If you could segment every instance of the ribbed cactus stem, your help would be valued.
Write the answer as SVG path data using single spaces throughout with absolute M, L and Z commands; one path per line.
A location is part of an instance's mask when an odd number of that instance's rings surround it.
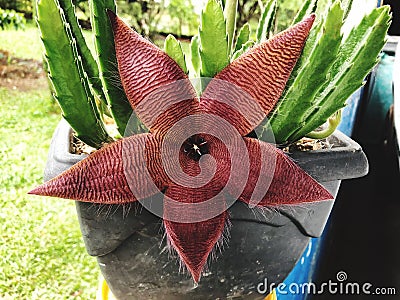
M 76 45 L 79 56 L 82 58 L 82 64 L 84 69 L 87 74 L 90 84 L 100 100 L 104 103 L 106 103 L 105 96 L 103 92 L 103 87 L 99 76 L 99 72 L 97 64 L 86 42 L 84 37 L 75 12 L 75 7 L 71 0 L 59 0 L 59 6 L 63 9 L 65 16 L 66 22 L 70 28 L 72 35 L 76 41 Z
M 238 3 L 238 0 L 226 0 L 224 9 L 224 13 L 226 21 L 226 28 L 228 39 L 228 50 L 230 54 L 232 51 L 233 45 L 233 41 L 235 36 L 236 26 L 236 19 Z
M 55 93 L 55 97 L 61 107 L 64 117 L 75 131 L 78 138 L 92 147 L 99 148 L 112 140 L 106 131 L 97 108 L 95 100 L 90 90 L 87 76 L 83 69 L 82 62 L 77 50 L 76 42 L 72 34 L 70 25 L 67 21 L 63 11 L 57 0 L 41 0 L 37 5 L 37 20 L 41 33 L 41 37 L 45 48 L 49 69 L 49 77 L 54 87 Z
M 137 130 L 143 126 L 132 109 L 128 101 L 122 86 L 118 70 L 118 65 L 115 54 L 115 49 L 114 38 L 110 22 L 107 13 L 107 9 L 116 12 L 116 4 L 114 0 L 89 0 L 91 15 L 91 21 L 93 30 L 95 34 L 95 43 L 101 80 L 103 84 L 103 89 L 107 100 L 108 106 L 118 128 L 119 133 L 123 136 L 126 132 L 127 123 L 131 124 L 129 130 L 137 133 Z

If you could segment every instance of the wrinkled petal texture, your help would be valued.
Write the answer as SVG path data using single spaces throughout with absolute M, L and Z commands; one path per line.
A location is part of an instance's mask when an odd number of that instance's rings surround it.
M 204 221 L 193 223 L 181 223 L 168 220 L 174 215 L 180 215 L 188 213 L 192 214 L 194 210 L 182 209 L 181 205 L 175 205 L 171 198 L 178 203 L 184 203 L 206 199 L 212 196 L 213 192 L 210 192 L 205 189 L 199 192 L 194 190 L 188 193 L 183 194 L 180 188 L 173 186 L 168 189 L 165 196 L 164 205 L 164 225 L 168 241 L 177 252 L 180 258 L 192 275 L 194 281 L 198 282 L 209 255 L 218 241 L 222 238 L 226 221 L 228 216 L 225 205 L 225 199 L 220 193 L 210 207 L 210 209 L 217 209 L 222 213 L 212 218 L 209 218 Z M 205 214 L 203 208 L 199 213 Z
M 142 122 L 153 132 L 159 131 L 161 134 L 182 118 L 198 111 L 198 100 L 194 89 L 186 75 L 175 61 L 153 44 L 142 37 L 128 26 L 118 17 L 109 10 L 109 16 L 113 27 L 118 67 L 123 87 L 130 103 Z
M 322 186 L 298 166 L 283 152 L 272 145 L 255 139 L 246 138 L 244 139 L 248 149 L 250 157 L 250 174 L 245 188 L 238 200 L 248 203 L 255 197 L 258 201 L 257 206 L 265 207 L 267 206 L 271 207 L 288 204 L 294 205 L 308 202 L 312 202 L 328 200 L 333 200 L 332 195 Z M 275 157 L 275 169 L 271 171 L 267 164 L 264 169 L 262 160 L 269 157 Z M 269 186 L 267 190 L 261 186 L 256 187 L 257 180 L 267 180 Z
M 192 178 L 193 182 L 186 182 L 188 186 L 174 184 L 168 187 L 165 194 L 164 203 L 164 214 L 163 219 L 167 237 L 169 244 L 177 251 L 182 262 L 191 273 L 194 281 L 198 282 L 207 260 L 207 259 L 217 242 L 221 240 L 228 217 L 225 198 L 221 192 L 225 186 L 229 178 L 230 170 L 230 155 L 228 150 L 222 142 L 213 136 L 204 135 L 204 139 L 208 142 L 210 151 L 209 154 L 202 157 L 200 161 L 196 161 L 190 158 L 184 151 L 180 151 L 180 166 L 183 172 Z M 204 180 L 203 176 L 211 175 L 206 170 L 214 170 L 213 175 L 205 185 L 195 188 L 189 186 L 195 184 L 198 180 Z
M 151 134 L 141 134 L 117 141 L 102 148 L 53 179 L 45 183 L 29 192 L 31 194 L 64 198 L 88 202 L 106 204 L 118 204 L 134 202 L 138 199 L 146 198 L 151 196 L 158 192 L 154 185 L 153 181 L 146 175 L 148 169 L 156 172 L 161 168 L 157 165 L 158 161 L 152 160 L 148 167 L 146 161 L 145 144 L 147 148 L 153 147 L 153 151 L 157 144 Z M 156 180 L 156 184 L 161 188 L 166 185 L 161 173 L 157 173 Z M 134 195 L 130 187 L 133 183 L 137 188 Z M 135 182 L 128 182 L 132 180 Z
M 311 15 L 306 19 L 272 38 L 268 41 L 253 48 L 235 60 L 218 74 L 208 85 L 201 98 L 200 105 L 203 112 L 215 114 L 224 118 L 237 128 L 241 135 L 245 136 L 261 123 L 268 114 L 274 108 L 284 89 L 287 81 L 301 53 L 316 15 Z
M 206 219 L 212 207 L 207 207 L 208 204 L 213 205 L 214 201 L 213 199 L 206 205 L 202 206 L 197 204 L 205 203 L 222 192 L 229 179 L 231 171 L 231 156 L 226 146 L 218 139 L 209 135 L 204 135 L 209 145 L 209 153 L 204 155 L 198 161 L 192 158 L 180 148 L 178 164 L 169 166 L 169 161 L 164 162 L 163 168 L 166 170 L 170 169 L 169 174 L 174 178 L 173 182 L 169 181 L 165 192 L 171 199 L 177 202 L 170 205 L 178 206 L 182 203 L 185 204 L 179 208 L 177 216 L 169 216 L 176 221 L 180 221 L 186 223 L 197 221 L 201 218 L 203 213 Z M 218 215 L 221 211 L 217 211 L 214 216 Z M 186 204 L 189 203 L 196 204 L 192 206 Z M 177 171 L 183 173 L 173 173 Z M 175 192 L 170 193 L 171 189 Z M 204 212 L 200 211 L 205 208 Z M 219 207 L 219 204 L 214 204 Z

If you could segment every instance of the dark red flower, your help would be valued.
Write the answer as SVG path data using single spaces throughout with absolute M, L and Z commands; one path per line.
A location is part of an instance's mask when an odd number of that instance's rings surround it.
M 117 16 L 109 14 L 113 25 L 119 70 L 124 89 L 132 106 L 141 120 L 149 129 L 149 133 L 135 135 L 124 138 L 104 147 L 55 178 L 32 190 L 31 194 L 59 197 L 104 204 L 124 204 L 151 197 L 160 191 L 164 194 L 163 211 L 163 220 L 168 242 L 177 252 L 185 265 L 192 274 L 194 281 L 198 282 L 207 259 L 214 246 L 220 242 L 228 219 L 227 208 L 237 199 L 258 208 L 272 207 L 333 199 L 328 192 L 294 163 L 281 151 L 271 144 L 247 136 L 261 123 L 276 104 L 299 56 L 314 20 L 314 14 L 284 32 L 253 48 L 229 65 L 212 79 L 199 99 L 189 79 L 175 62 L 166 54 L 125 25 Z

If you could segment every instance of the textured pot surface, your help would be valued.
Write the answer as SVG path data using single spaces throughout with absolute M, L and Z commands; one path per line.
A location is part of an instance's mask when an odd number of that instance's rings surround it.
M 138 204 L 127 206 L 103 206 L 77 202 L 77 209 L 83 236 L 87 250 L 90 255 L 97 256 L 102 272 L 115 296 L 121 299 L 211 299 L 243 296 L 246 299 L 257 299 L 261 297 L 257 292 L 257 284 L 267 278 L 268 282 L 277 284 L 283 281 L 292 269 L 303 252 L 311 237 L 317 237 L 321 235 L 334 201 L 325 201 L 296 207 L 288 207 L 262 214 L 251 211 L 244 203 L 236 202 L 229 210 L 231 219 L 230 237 L 222 252 L 217 251 L 208 271 L 204 273 L 198 286 L 194 288 L 193 281 L 188 274 L 178 272 L 179 266 L 178 259 L 167 250 L 161 219 L 152 214 Z M 333 145 L 332 149 L 292 153 L 291 157 L 306 171 L 336 196 L 341 180 L 363 176 L 368 172 L 368 163 L 360 146 L 340 132 L 336 132 L 328 141 Z M 52 178 L 82 159 L 84 156 L 69 154 L 69 145 L 71 130 L 66 122 L 62 120 L 56 130 L 51 146 L 45 174 L 45 180 Z M 152 199 L 152 201 L 162 201 L 162 199 Z

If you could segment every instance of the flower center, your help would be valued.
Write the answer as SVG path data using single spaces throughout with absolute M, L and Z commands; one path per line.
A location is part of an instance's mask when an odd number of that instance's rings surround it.
M 202 155 L 207 154 L 208 154 L 208 145 L 205 139 L 198 135 L 194 135 L 189 138 L 184 142 L 183 147 L 183 151 L 191 158 L 195 160 L 199 160 Z

